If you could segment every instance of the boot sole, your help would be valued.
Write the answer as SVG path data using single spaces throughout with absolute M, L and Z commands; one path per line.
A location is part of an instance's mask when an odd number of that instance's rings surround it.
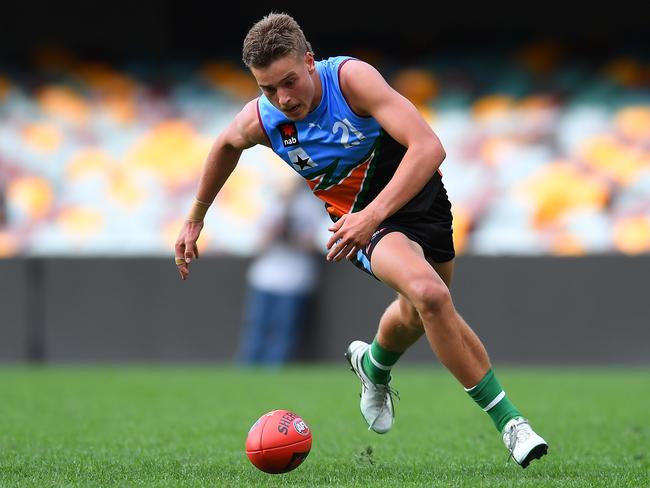
M 538 459 L 547 454 L 548 450 L 548 444 L 539 444 L 532 449 L 521 463 L 521 467 L 525 469 L 529 465 L 532 460 Z

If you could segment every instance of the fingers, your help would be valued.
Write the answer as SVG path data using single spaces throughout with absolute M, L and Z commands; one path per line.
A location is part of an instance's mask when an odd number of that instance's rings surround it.
M 199 259 L 199 253 L 197 244 L 195 240 L 189 239 L 185 241 L 184 247 L 185 251 L 183 255 L 185 258 L 186 263 L 189 263 L 195 259 Z
M 328 228 L 333 234 L 327 243 L 327 248 L 329 252 L 327 255 L 327 260 L 337 262 L 345 258 L 350 259 L 354 257 L 359 248 L 359 243 L 355 242 L 352 238 L 344 236 L 346 232 L 342 229 L 349 214 L 345 214 Z
M 175 255 L 178 259 L 178 257 L 183 257 L 185 253 L 185 242 L 183 241 L 177 241 L 175 247 Z
M 189 264 L 195 259 L 199 259 L 199 253 L 196 241 L 188 240 L 176 245 L 176 264 L 182 280 L 186 280 L 189 276 Z
M 336 243 L 338 245 L 342 239 L 342 234 L 339 230 L 338 232 L 334 232 L 334 233 L 330 238 L 327 243 L 327 249 L 331 249 Z
M 345 258 L 349 258 L 355 254 L 358 248 L 357 244 L 353 241 L 349 239 L 340 239 L 336 244 L 330 251 L 327 255 L 327 260 L 337 262 Z
M 187 264 L 185 263 L 186 264 L 181 264 L 177 266 L 182 280 L 187 280 L 187 279 L 189 275 L 189 268 Z
M 203 226 L 203 222 L 196 222 L 186 221 L 181 231 L 175 246 L 176 265 L 182 280 L 186 280 L 189 275 L 189 264 L 195 259 L 199 259 L 199 252 L 197 242 L 200 232 Z
M 344 223 L 347 217 L 347 213 L 341 217 L 341 218 L 331 225 L 328 229 L 334 233 L 327 243 L 327 247 L 328 249 L 337 241 L 340 236 L 337 235 L 337 233 Z
M 327 261 L 332 261 L 339 253 L 345 244 L 343 240 L 341 239 L 338 240 L 335 245 L 330 244 L 330 243 L 332 239 L 331 238 L 329 243 L 328 241 L 328 247 L 329 251 L 326 257 Z
M 349 253 L 345 256 L 346 259 L 351 260 L 355 258 L 359 250 L 360 249 L 356 246 L 353 246 Z
M 350 259 L 350 257 L 355 255 L 356 254 L 356 250 L 357 248 L 355 244 L 351 243 L 347 245 L 346 245 L 335 258 L 334 261 L 336 262 L 340 261 L 344 259 Z
M 183 256 L 176 256 L 175 259 L 175 263 L 182 279 L 184 280 L 188 278 L 189 273 L 189 269 L 186 260 Z

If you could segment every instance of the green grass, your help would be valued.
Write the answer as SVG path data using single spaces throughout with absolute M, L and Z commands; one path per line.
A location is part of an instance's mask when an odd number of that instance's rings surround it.
M 0 367 L 0 486 L 234 486 L 469 486 L 650 487 L 650 369 L 496 368 L 497 375 L 514 402 L 550 444 L 549 454 L 524 470 L 507 460 L 507 452 L 487 415 L 480 410 L 446 371 L 439 368 L 398 368 L 394 383 L 403 398 L 396 406 L 397 421 L 392 432 L 384 436 L 368 432 L 358 410 L 358 383 L 344 365 L 326 367 L 297 367 L 274 371 L 233 369 L 222 367 Z M 279 407 L 294 410 L 311 426 L 314 443 L 308 459 L 296 471 L 283 475 L 268 475 L 253 468 L 243 452 L 247 430 L 261 414 Z

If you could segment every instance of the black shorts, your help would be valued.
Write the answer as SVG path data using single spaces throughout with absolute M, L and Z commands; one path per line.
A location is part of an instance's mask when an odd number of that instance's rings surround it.
M 450 261 L 456 256 L 453 243 L 453 234 L 451 206 L 445 188 L 441 187 L 434 198 L 432 203 L 428 210 L 417 212 L 408 212 L 402 213 L 398 212 L 381 223 L 374 233 L 365 249 L 359 250 L 357 254 L 351 261 L 355 266 L 376 278 L 372 271 L 371 264 L 372 252 L 379 241 L 385 236 L 392 232 L 399 232 L 422 247 L 425 257 L 439 263 Z

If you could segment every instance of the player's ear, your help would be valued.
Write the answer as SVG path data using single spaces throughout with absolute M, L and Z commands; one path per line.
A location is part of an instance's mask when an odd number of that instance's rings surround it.
M 307 65 L 309 74 L 313 74 L 315 70 L 315 62 L 313 53 L 309 51 L 306 51 L 305 56 L 305 62 Z

